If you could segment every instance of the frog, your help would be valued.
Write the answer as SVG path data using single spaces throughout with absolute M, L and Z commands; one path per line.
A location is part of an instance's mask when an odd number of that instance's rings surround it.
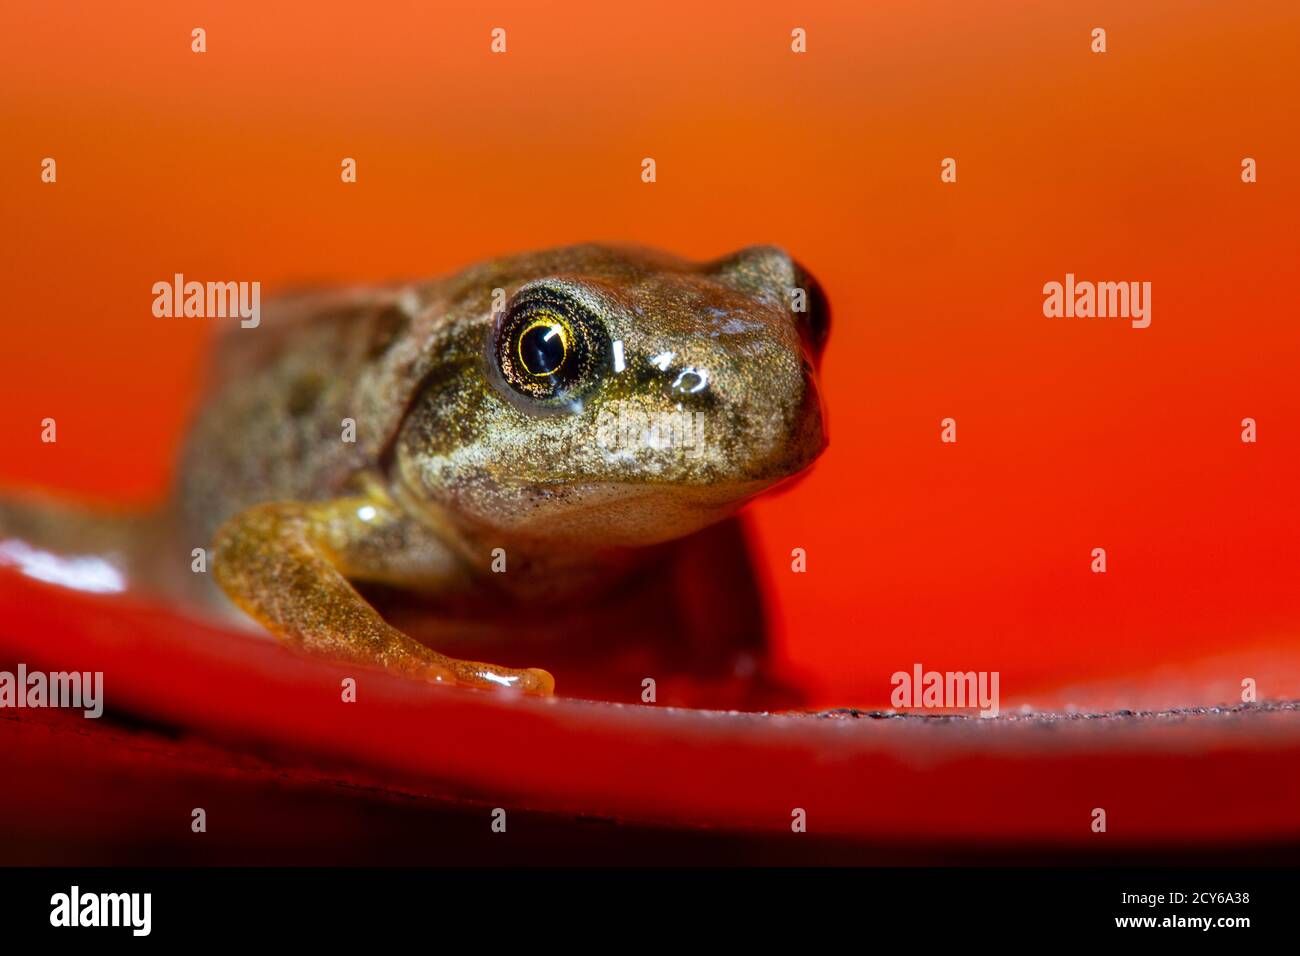
M 622 649 L 633 634 L 650 635 L 676 664 L 720 673 L 766 660 L 764 608 L 741 511 L 753 499 L 801 478 L 828 445 L 819 369 L 831 322 L 826 295 L 814 278 L 781 247 L 760 244 L 702 262 L 639 246 L 590 243 L 498 257 L 440 278 L 338 290 L 304 290 L 267 301 L 257 328 L 231 328 L 217 343 L 203 397 L 182 448 L 167 527 L 210 552 L 210 579 L 231 607 L 297 651 L 442 684 L 551 696 L 557 684 L 548 668 L 480 661 L 473 648 L 549 653 L 567 643 L 596 654 Z

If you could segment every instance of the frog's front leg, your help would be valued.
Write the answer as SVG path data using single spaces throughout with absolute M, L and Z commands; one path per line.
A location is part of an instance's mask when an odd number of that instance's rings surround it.
M 479 686 L 512 687 L 539 694 L 552 694 L 555 680 L 541 669 L 516 669 L 452 658 L 434 651 L 391 626 L 358 594 L 349 581 L 407 584 L 438 573 L 436 555 L 408 516 L 380 489 L 365 494 L 317 503 L 275 502 L 252 507 L 231 518 L 218 530 L 214 551 L 214 576 L 231 601 L 289 645 L 338 660 L 357 661 L 435 681 Z

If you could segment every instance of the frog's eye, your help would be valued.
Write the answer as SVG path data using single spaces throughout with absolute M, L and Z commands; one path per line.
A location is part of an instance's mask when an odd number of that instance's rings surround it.
M 603 352 L 607 351 L 603 324 L 583 306 L 558 290 L 545 287 L 534 287 L 520 293 L 495 324 L 493 350 L 496 368 L 504 382 L 515 392 L 546 406 L 560 406 L 577 397 L 595 382 Z

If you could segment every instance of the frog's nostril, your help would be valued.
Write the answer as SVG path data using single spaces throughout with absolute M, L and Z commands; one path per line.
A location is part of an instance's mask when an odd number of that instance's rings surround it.
M 684 397 L 697 395 L 705 391 L 709 385 L 709 375 L 707 370 L 688 366 L 679 371 L 669 388 L 675 397 Z

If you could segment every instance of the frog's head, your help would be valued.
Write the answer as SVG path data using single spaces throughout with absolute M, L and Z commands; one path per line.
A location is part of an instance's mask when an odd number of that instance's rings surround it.
M 643 250 L 582 245 L 490 264 L 462 275 L 450 305 L 454 334 L 438 343 L 439 355 L 398 439 L 396 454 L 403 482 L 457 524 L 498 535 L 594 547 L 644 545 L 680 537 L 727 516 L 756 494 L 804 470 L 827 445 L 816 372 L 830 322 L 822 289 L 783 250 L 768 246 L 749 248 L 711 263 L 695 264 Z

